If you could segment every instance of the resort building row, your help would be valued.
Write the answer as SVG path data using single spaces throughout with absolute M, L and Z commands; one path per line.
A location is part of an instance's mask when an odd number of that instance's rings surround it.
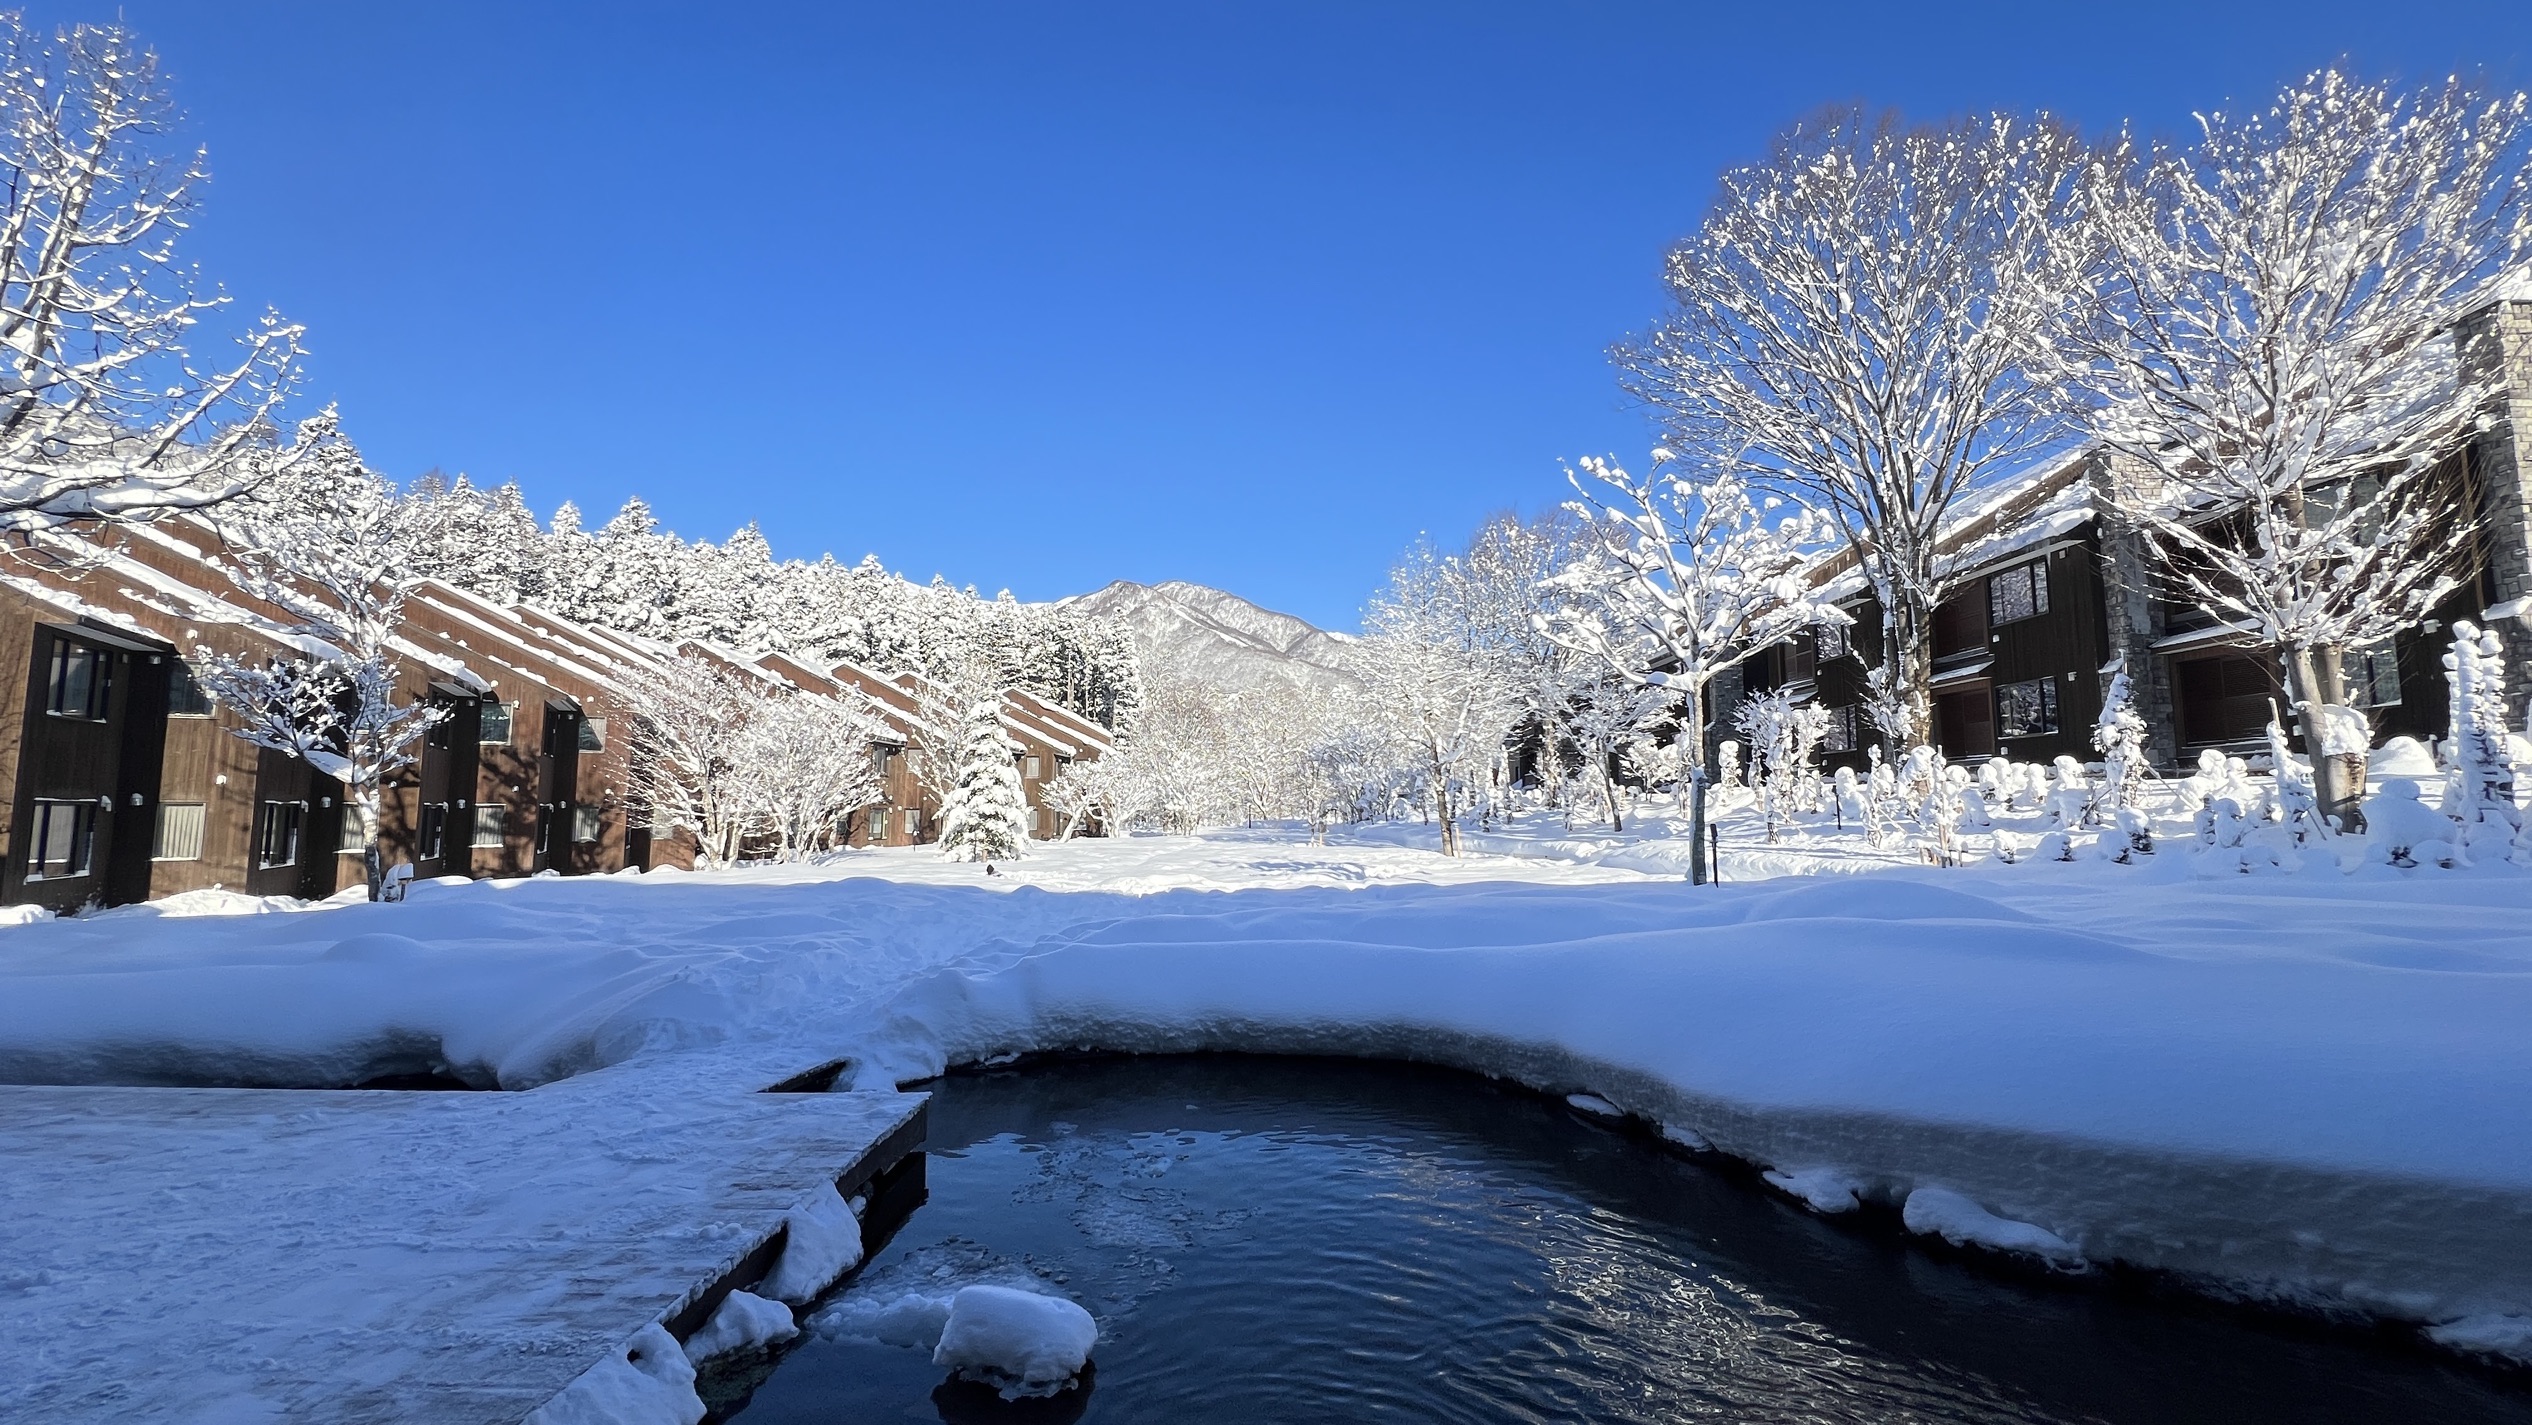
M 356 817 L 346 815 L 339 783 L 300 760 L 235 737 L 237 716 L 205 695 L 187 660 L 197 648 L 258 661 L 299 655 L 281 611 L 261 603 L 226 571 L 216 528 L 190 516 L 91 534 L 47 534 L 0 553 L 0 667 L 24 673 L 0 679 L 1 901 L 66 911 L 209 889 L 318 899 L 365 881 Z M 939 798 L 910 758 L 924 686 L 918 678 L 685 644 L 676 648 L 425 580 L 409 590 L 398 637 L 403 684 L 395 700 L 442 707 L 416 763 L 393 778 L 382 809 L 382 853 L 398 877 L 575 875 L 693 864 L 696 846 L 687 829 L 649 827 L 633 808 L 630 736 L 641 689 L 682 655 L 714 658 L 742 678 L 827 695 L 857 707 L 880 733 L 836 754 L 874 758 L 885 788 L 880 800 L 845 817 L 837 837 L 854 846 L 929 842 Z M 1038 835 L 1062 829 L 1040 792 L 1065 764 L 1107 751 L 1110 735 L 1096 723 L 1016 689 L 1001 706 Z

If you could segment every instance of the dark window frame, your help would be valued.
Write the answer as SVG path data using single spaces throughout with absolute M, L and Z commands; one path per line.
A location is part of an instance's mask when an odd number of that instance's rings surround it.
M 424 802 L 420 808 L 416 832 L 416 859 L 429 860 L 439 859 L 444 855 L 449 802 Z

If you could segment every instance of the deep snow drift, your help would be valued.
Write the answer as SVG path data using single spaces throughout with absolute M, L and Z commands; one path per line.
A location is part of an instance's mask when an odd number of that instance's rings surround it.
M 2217 1288 L 2436 1323 L 2465 1345 L 2520 1341 L 2532 1291 L 2532 877 L 2396 871 L 2200 877 L 2181 853 L 2134 865 L 2034 863 L 1691 888 L 1587 861 L 1440 857 L 1393 845 L 1310 846 L 1265 835 L 1054 846 L 993 880 L 916 852 L 857 854 L 822 868 L 422 887 L 410 904 L 181 921 L 126 914 L 0 930 L 0 1079 L 339 1082 L 444 1063 L 468 1078 L 521 1086 L 609 1064 L 647 1089 L 783 1071 L 846 1054 L 865 1087 L 999 1054 L 1071 1046 L 1377 1054 L 1458 1064 L 1605 1103 L 1762 1166 L 1820 1210 L 1886 1201 L 1918 1232 L 2041 1256 L 2065 1271 L 2112 1260 L 2186 1272 Z

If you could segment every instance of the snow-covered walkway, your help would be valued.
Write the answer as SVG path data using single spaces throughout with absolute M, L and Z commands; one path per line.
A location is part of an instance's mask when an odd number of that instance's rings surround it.
M 522 1087 L 613 1063 L 606 1081 L 665 1089 L 842 1054 L 871 1087 L 993 1054 L 1069 1046 L 1384 1054 L 1449 1062 L 1609 1100 L 1671 1133 L 1761 1163 L 1822 1208 L 1886 1199 L 1924 1230 L 1998 1242 L 2062 1240 L 2071 1256 L 2162 1267 L 2226 1288 L 2446 1325 L 2448 1336 L 2498 1346 L 2532 1322 L 2532 876 L 2428 872 L 2197 877 L 2178 853 L 2135 866 L 2048 863 L 1778 880 L 1699 889 L 1599 861 L 1477 855 L 1453 862 L 1402 845 L 1309 845 L 1264 833 L 1058 846 L 991 879 L 916 851 L 857 854 L 825 867 L 423 888 L 410 905 L 180 920 L 128 914 L 0 931 L 0 1080 L 335 1082 L 445 1062 L 470 1077 Z

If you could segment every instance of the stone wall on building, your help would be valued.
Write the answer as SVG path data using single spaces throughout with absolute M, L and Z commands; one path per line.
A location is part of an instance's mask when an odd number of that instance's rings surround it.
M 2532 701 L 2532 500 L 2527 500 L 2526 481 L 2532 481 L 2532 300 L 2500 300 L 2464 319 L 2457 333 L 2465 379 L 2497 378 L 2502 387 L 2489 403 L 2488 419 L 2473 445 L 2473 471 L 2479 494 L 2482 537 L 2488 556 L 2493 605 L 2508 612 L 2488 621 L 2501 637 L 2510 670 L 2508 697 L 2511 720 L 2521 724 Z
M 2169 660 L 2153 650 L 2166 631 L 2164 605 L 2154 597 L 2152 549 L 2143 533 L 2119 515 L 2123 496 L 2137 496 L 2136 483 L 2148 478 L 2140 462 L 2106 451 L 2095 454 L 2088 475 L 2095 487 L 2104 622 L 2111 662 L 2123 665 L 2129 676 L 2132 701 L 2147 726 L 2147 752 L 2154 766 L 2171 769 L 2179 764 L 2176 712 Z M 2111 674 L 2101 674 L 2105 697 Z

